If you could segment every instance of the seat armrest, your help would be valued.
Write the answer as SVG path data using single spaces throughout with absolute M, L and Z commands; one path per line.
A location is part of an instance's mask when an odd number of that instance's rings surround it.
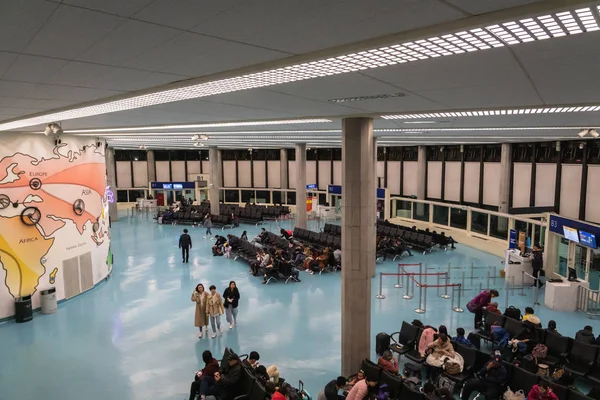
M 400 337 L 400 332 L 398 331 L 399 332 L 394 332 L 391 334 L 390 335 L 390 339 L 396 343 L 398 343 L 398 341 Z M 395 334 L 396 335 L 398 335 L 398 338 L 396 339 L 394 339 Z

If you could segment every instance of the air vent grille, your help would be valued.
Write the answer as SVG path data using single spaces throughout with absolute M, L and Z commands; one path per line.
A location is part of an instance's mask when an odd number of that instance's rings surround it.
M 393 93 L 391 94 L 385 94 L 366 96 L 349 97 L 345 98 L 331 99 L 327 101 L 331 102 L 340 103 L 366 101 L 378 99 L 382 99 L 402 97 L 406 97 L 406 93 Z

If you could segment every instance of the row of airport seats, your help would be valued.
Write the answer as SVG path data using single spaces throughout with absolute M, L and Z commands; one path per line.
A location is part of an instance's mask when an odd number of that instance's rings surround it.
M 163 223 L 168 222 L 185 225 L 202 225 L 204 218 L 204 214 L 196 212 L 184 211 L 180 211 L 173 214 L 168 220 L 164 218 Z M 215 227 L 230 228 L 234 226 L 233 221 L 231 216 L 223 215 L 215 215 L 211 217 L 212 225 Z
M 295 227 L 293 232 L 293 236 L 295 240 L 300 241 L 302 244 L 317 248 L 323 248 L 328 247 L 332 250 L 339 249 L 341 248 L 341 237 L 330 234 L 323 232 L 319 232 L 311 231 L 306 229 Z
M 220 204 L 220 215 L 233 215 L 238 217 L 242 220 L 245 219 L 256 220 L 256 222 L 264 220 L 276 220 L 281 218 L 290 214 L 290 210 L 288 206 L 264 205 L 259 205 L 253 204 L 242 207 L 237 205 L 225 204 Z
M 335 236 L 341 236 L 342 228 L 340 225 L 331 224 L 327 222 L 324 226 L 323 231 L 324 233 Z

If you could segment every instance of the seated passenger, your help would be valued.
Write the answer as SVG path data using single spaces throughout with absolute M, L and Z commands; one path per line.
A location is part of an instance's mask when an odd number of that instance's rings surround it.
M 365 379 L 366 376 L 363 370 L 359 370 L 355 377 L 352 379 L 347 381 L 346 388 L 347 386 L 348 390 L 353 386 L 359 381 Z
M 369 395 L 369 391 L 375 389 L 377 382 L 374 377 L 367 376 L 364 380 L 358 381 L 352 388 L 349 392 L 345 400 L 361 400 L 365 399 Z
M 546 329 L 545 328 L 546 333 L 553 333 L 553 334 L 561 336 L 559 332 L 557 330 L 557 326 L 556 321 L 552 320 L 550 320 Z
M 217 360 L 213 357 L 211 351 L 205 350 L 202 354 L 202 359 L 205 364 L 204 368 L 196 373 L 195 379 L 191 386 L 189 400 L 194 400 L 198 393 L 202 399 L 204 399 L 209 388 L 215 384 L 214 378 L 214 374 L 219 371 L 219 365 Z
M 465 335 L 465 330 L 460 327 L 456 329 L 457 336 L 452 339 L 455 343 L 463 345 L 469 347 L 474 347 L 473 343 L 466 338 Z
M 242 236 L 241 234 L 240 239 L 244 241 L 248 241 L 247 231 L 244 230 L 242 233 Z
M 238 355 L 234 353 L 231 356 L 229 360 L 229 367 L 226 372 L 222 374 L 218 372 L 214 374 L 215 385 L 208 389 L 207 395 L 212 395 L 217 397 L 221 400 L 234 400 L 239 392 L 239 383 L 242 377 L 242 374 L 240 360 Z
M 464 386 L 461 397 L 462 400 L 470 400 L 471 392 L 476 391 L 485 394 L 486 399 L 497 399 L 502 392 L 503 386 L 507 379 L 507 371 L 498 355 L 494 355 L 494 358 L 485 365 L 476 375 L 476 377 L 467 381 Z
M 592 327 L 588 325 L 583 328 L 583 329 L 578 331 L 575 336 L 575 340 L 585 342 L 583 343 L 591 344 L 595 344 L 595 338 Z
M 213 256 L 222 256 L 223 254 L 223 247 L 226 242 L 226 241 L 225 237 L 219 235 L 215 235 L 216 240 L 213 246 L 212 247 L 212 252 Z
M 496 349 L 503 349 L 507 345 L 510 338 L 510 333 L 499 324 L 501 323 L 497 321 L 492 324 L 491 330 L 491 334 L 492 340 L 496 343 L 493 348 Z
M 530 307 L 526 307 L 525 309 L 525 313 L 522 319 L 524 322 L 527 321 L 532 323 L 533 325 L 541 327 L 541 323 L 540 319 L 536 316 L 534 314 L 534 309 Z
M 547 382 L 541 380 L 540 382 L 532 387 L 527 396 L 527 400 L 558 400 L 557 396 Z
M 266 229 L 265 228 L 261 228 L 261 232 L 250 242 L 253 243 L 253 244 L 257 242 L 262 243 L 266 237 L 267 235 Z
M 270 260 L 268 265 L 265 265 L 263 268 L 263 276 L 264 280 L 263 280 L 262 284 L 266 284 L 270 276 L 273 276 L 274 272 L 275 272 L 272 259 Z
M 399 369 L 398 365 L 398 361 L 394 358 L 392 352 L 389 350 L 385 350 L 382 355 L 379 359 L 377 364 L 385 370 L 393 374 L 398 374 Z
M 280 232 L 281 237 L 287 240 L 290 240 L 292 236 L 293 232 L 290 230 L 286 230 L 282 228 L 281 227 Z
M 324 390 L 320 391 L 318 395 L 317 400 L 344 400 L 344 396 L 339 395 L 339 390 L 343 388 L 347 381 L 345 377 L 339 376 L 337 379 L 333 380 L 326 384 Z
M 539 341 L 537 332 L 534 325 L 528 321 L 524 323 L 524 327 L 522 331 L 517 334 L 514 339 L 510 341 L 513 348 L 513 352 L 518 351 L 522 355 L 524 355 L 531 351 L 538 342 Z
M 428 346 L 426 353 L 430 353 L 425 360 L 425 366 L 429 376 L 430 380 L 435 381 L 436 379 L 442 371 L 442 366 L 447 358 L 454 358 L 455 352 L 451 342 L 446 334 L 441 333 L 438 338 Z
M 288 390 L 286 386 L 281 386 L 283 387 L 277 387 L 271 398 L 273 400 L 287 400 L 289 395 Z
M 444 387 L 440 388 L 436 388 L 434 384 L 430 382 L 426 382 L 422 387 L 422 391 L 425 396 L 428 400 L 454 400 L 453 394 L 450 391 L 450 390 Z

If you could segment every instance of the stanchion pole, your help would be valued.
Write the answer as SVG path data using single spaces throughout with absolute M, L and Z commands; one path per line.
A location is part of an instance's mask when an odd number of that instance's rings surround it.
M 385 295 L 383 295 L 382 290 L 382 281 L 383 277 L 382 273 L 380 273 L 379 286 L 379 294 L 377 295 L 376 296 L 377 299 L 385 299 Z
M 465 289 L 465 279 L 466 279 L 465 275 L 465 271 L 463 269 L 462 273 L 461 286 L 459 288 L 464 291 Z
M 401 282 L 401 278 L 400 276 L 401 270 L 401 266 L 402 265 L 398 264 L 398 271 L 397 284 L 393 286 L 396 288 L 402 288 L 403 286 Z
M 480 294 L 483 290 L 483 282 L 480 281 L 479 284 L 479 292 Z
M 441 280 L 440 276 L 442 275 L 436 275 L 437 279 L 437 296 L 440 297 L 440 292 Z
M 490 290 L 488 289 L 492 288 L 490 286 L 490 273 L 491 272 L 487 271 L 486 280 L 486 289 Z
M 519 296 L 525 296 L 524 290 L 525 280 L 525 273 L 526 272 L 522 271 L 522 275 L 521 290 L 519 294 Z
M 449 277 L 449 273 L 446 273 L 445 278 L 445 285 L 444 293 L 439 297 L 446 299 L 450 298 L 450 296 L 448 293 Z
M 496 285 L 497 269 L 497 268 L 495 265 L 492 268 L 493 280 L 494 287 Z
M 505 293 L 506 291 L 505 300 L 505 309 L 507 309 L 509 305 L 509 284 L 508 279 L 505 279 Z
M 515 287 L 515 281 L 514 276 L 515 275 L 511 276 L 511 286 L 512 294 L 514 297 Z
M 405 295 L 402 297 L 405 299 L 412 299 L 413 296 L 409 294 L 410 281 L 409 283 L 410 276 L 408 273 L 406 276 L 406 282 L 405 289 L 406 287 Z
M 534 305 L 539 305 L 538 298 L 538 293 L 539 295 L 538 289 L 539 291 L 537 284 L 533 286 L 533 299 Z
M 474 276 L 474 266 L 472 262 L 471 269 L 471 274 L 470 278 L 471 282 L 470 281 L 471 286 L 473 286 Z
M 459 285 L 458 288 L 458 298 L 457 303 L 455 308 L 453 308 L 453 311 L 461 313 L 465 311 L 463 309 L 461 306 L 461 290 L 463 289 L 461 285 Z M 452 289 L 456 288 L 456 286 Z
M 425 313 L 425 306 L 423 302 L 422 303 L 423 297 L 423 290 L 425 285 L 425 300 L 426 298 L 426 293 L 427 289 L 426 285 L 426 281 L 427 275 L 423 276 L 425 282 L 418 285 L 419 287 L 419 305 L 417 309 L 415 309 L 415 312 L 420 314 Z

